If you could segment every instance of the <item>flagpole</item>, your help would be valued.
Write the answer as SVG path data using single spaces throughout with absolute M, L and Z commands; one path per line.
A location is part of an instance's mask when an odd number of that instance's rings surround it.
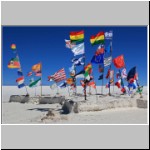
M 86 80 L 84 75 L 84 96 L 85 100 L 87 100 L 86 97 Z M 84 69 L 85 67 L 85 53 L 83 54 L 84 58 Z
M 75 95 L 76 97 L 77 92 L 76 79 L 77 78 L 74 78 L 75 88 Z M 76 65 L 74 65 L 74 70 L 76 75 Z
M 22 72 L 23 73 L 21 65 L 20 60 L 18 53 L 18 50 L 16 50 L 16 53 L 19 60 L 20 66 L 20 68 Z M 27 88 L 25 83 L 24 83 L 27 94 L 28 95 L 29 95 L 28 92 Z
M 41 69 L 40 67 L 41 71 L 41 97 L 42 95 L 42 62 L 40 62 L 41 64 Z

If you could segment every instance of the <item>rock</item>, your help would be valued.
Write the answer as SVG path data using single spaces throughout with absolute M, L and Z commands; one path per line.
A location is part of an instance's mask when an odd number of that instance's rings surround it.
M 74 113 L 78 113 L 79 111 L 78 105 L 76 101 L 75 103 L 73 100 L 66 100 L 63 105 L 62 108 L 63 112 L 62 113 L 64 114 L 68 114 L 74 112 Z
M 30 97 L 28 96 L 30 95 L 11 95 L 9 101 L 10 102 L 15 102 L 24 103 L 28 102 Z
M 136 99 L 138 100 L 136 100 L 137 104 L 137 107 L 140 108 L 147 108 L 147 100 Z
M 39 104 L 49 104 L 62 103 L 64 100 L 65 102 L 65 97 L 41 97 L 39 100 Z

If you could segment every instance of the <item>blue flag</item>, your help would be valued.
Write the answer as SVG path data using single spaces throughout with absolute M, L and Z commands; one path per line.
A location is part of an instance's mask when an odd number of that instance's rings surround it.
M 133 79 L 136 73 L 136 67 L 134 67 L 130 69 L 127 76 L 127 81 L 129 81 L 132 77 Z
M 91 63 L 96 63 L 97 64 L 104 63 L 104 54 L 101 54 L 97 56 L 95 55 L 94 55 L 91 61 Z
M 21 88 L 25 86 L 25 84 L 23 83 L 21 84 L 20 85 L 19 83 L 18 88 Z
M 23 76 L 23 71 L 22 73 L 21 69 L 18 69 L 17 74 L 18 72 L 18 76 Z

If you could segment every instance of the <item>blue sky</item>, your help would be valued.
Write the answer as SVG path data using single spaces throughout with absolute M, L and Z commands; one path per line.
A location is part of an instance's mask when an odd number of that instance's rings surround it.
M 30 71 L 32 66 L 37 63 L 42 62 L 42 74 L 43 72 L 42 81 L 42 85 L 50 85 L 54 82 L 48 82 L 46 77 L 53 74 L 61 68 L 65 68 L 66 74 L 69 78 L 69 67 L 71 67 L 71 59 L 73 58 L 73 54 L 70 49 L 66 49 L 64 39 L 69 39 L 69 33 L 72 31 L 77 31 L 84 30 L 85 40 L 84 39 L 85 47 L 86 63 L 89 63 L 96 50 L 99 45 L 92 46 L 90 43 L 90 36 L 96 34 L 101 31 L 113 31 L 113 50 L 112 54 L 113 58 L 123 54 L 124 56 L 127 72 L 133 67 L 137 65 L 137 71 L 139 75 L 139 81 L 141 85 L 147 85 L 147 26 L 128 26 L 115 27 L 103 26 L 38 26 L 15 26 L 17 27 L 12 26 L 2 27 L 2 85 L 17 85 L 16 80 L 18 78 L 17 73 L 17 69 L 8 69 L 7 67 L 8 61 L 12 58 L 16 56 L 10 48 L 10 44 L 14 43 L 16 44 L 22 68 L 25 78 L 25 82 L 28 86 L 30 77 L 26 77 L 27 73 Z M 98 71 L 98 65 L 93 63 L 93 74 L 97 85 L 101 85 L 101 81 L 97 80 L 100 74 Z M 83 66 L 77 67 L 77 72 L 81 71 Z M 112 68 L 116 71 L 117 70 L 112 63 Z M 105 69 L 105 75 L 106 75 L 108 68 L 107 66 Z M 105 79 L 104 83 L 105 84 L 109 81 Z M 106 40 L 106 44 L 108 44 L 110 40 Z M 128 82 L 124 82 L 126 86 Z M 81 56 L 76 56 L 77 59 Z M 79 78 L 77 82 L 79 85 Z

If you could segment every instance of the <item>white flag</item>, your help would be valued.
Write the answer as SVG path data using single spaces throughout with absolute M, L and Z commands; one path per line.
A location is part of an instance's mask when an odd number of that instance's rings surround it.
M 126 69 L 124 68 L 121 73 L 122 78 L 127 78 L 127 76 Z
M 51 85 L 50 86 L 50 87 L 52 90 L 56 88 L 57 86 L 57 84 L 55 83 Z
M 84 43 L 80 43 L 82 44 L 79 44 L 75 46 L 71 49 L 74 54 L 74 56 L 84 54 Z
M 107 58 L 104 58 L 104 66 L 106 66 L 110 65 L 112 61 L 112 57 L 111 56 Z
M 111 31 L 107 32 L 105 32 L 105 39 L 112 39 L 113 36 L 113 32 Z

